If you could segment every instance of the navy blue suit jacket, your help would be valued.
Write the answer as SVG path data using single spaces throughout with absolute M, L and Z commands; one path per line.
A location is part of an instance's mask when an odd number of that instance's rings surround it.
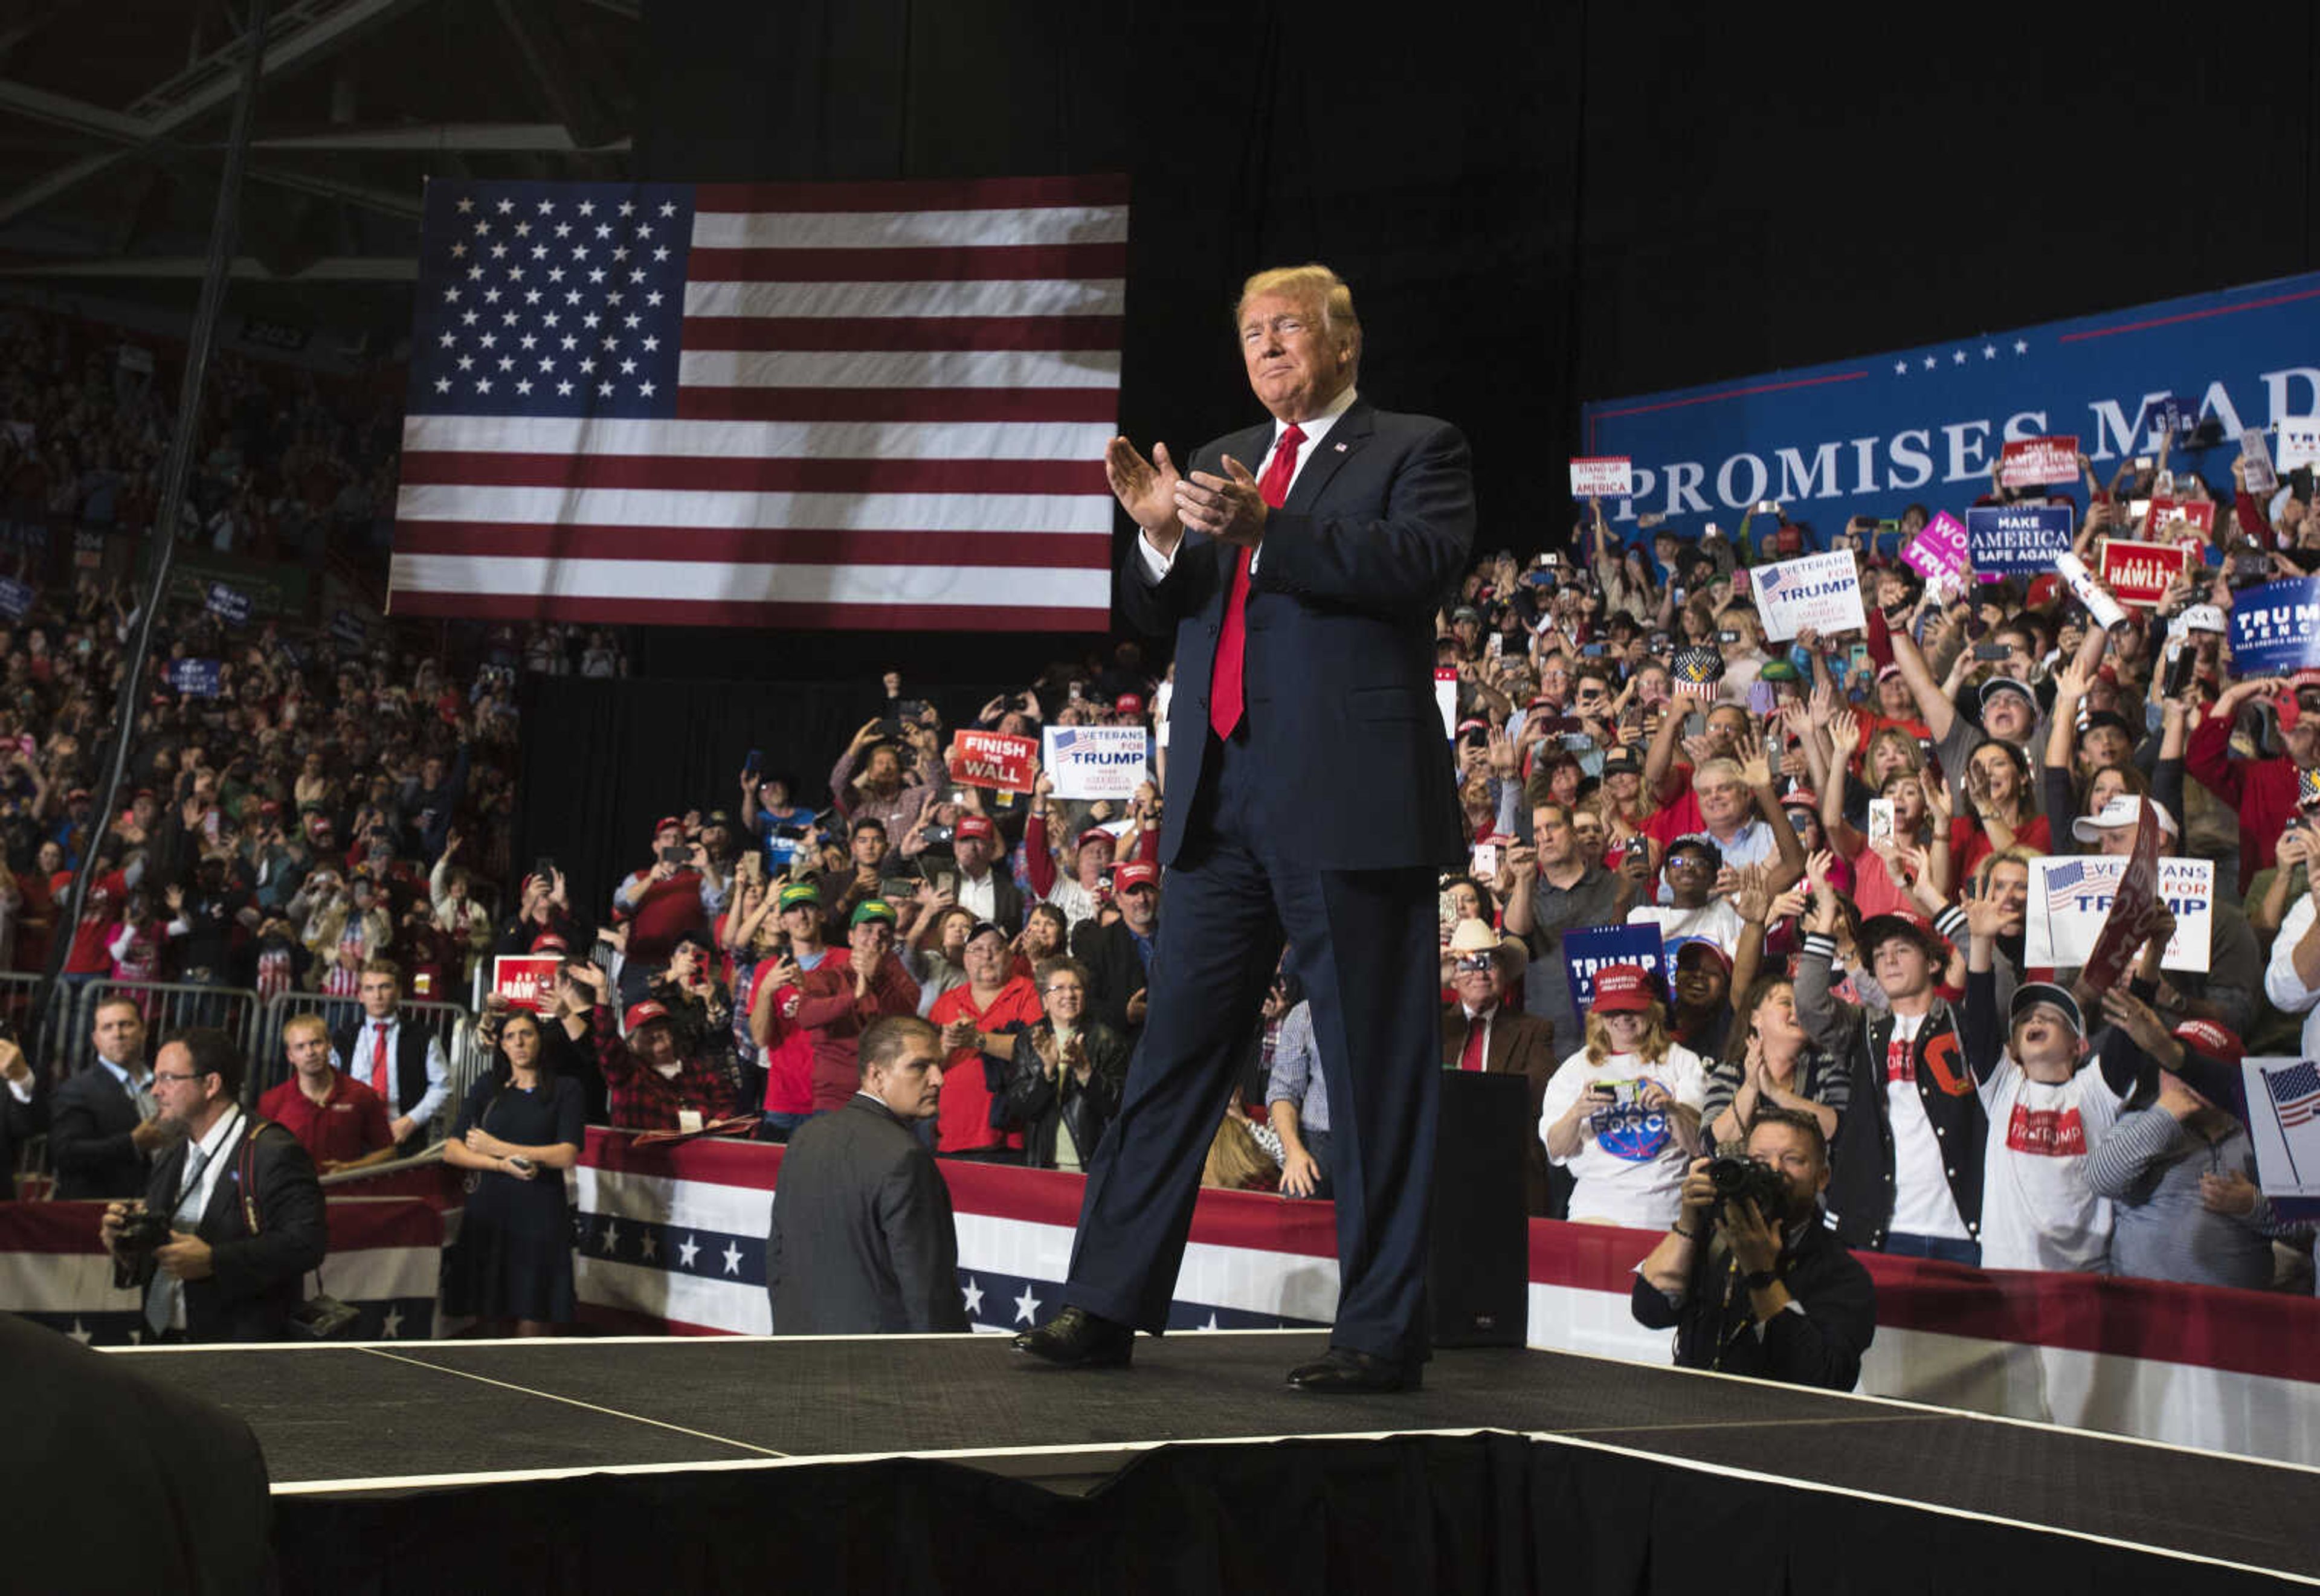
M 1283 855 L 1312 868 L 1355 870 L 1447 864 L 1462 856 L 1463 839 L 1448 746 L 1434 693 L 1435 610 L 1455 588 L 1468 561 L 1474 521 L 1468 445 L 1455 427 L 1433 418 L 1389 413 L 1356 400 L 1312 449 L 1282 507 L 1269 513 L 1246 610 L 1244 677 L 1249 736 L 1263 740 L 1269 775 L 1261 824 Z M 1232 546 L 1188 530 L 1165 580 L 1151 582 L 1139 540 L 1129 549 L 1118 588 L 1124 619 L 1151 635 L 1175 630 L 1176 679 L 1170 709 L 1168 787 L 1160 860 L 1177 864 L 1204 763 L 1213 655 L 1231 575 Z M 1204 445 L 1188 469 L 1221 474 L 1224 454 L 1258 473 L 1273 441 L 1271 422 Z
M 115 1078 L 94 1060 L 55 1089 L 50 1102 L 49 1153 L 56 1181 L 55 1194 L 59 1199 L 129 1199 L 144 1195 L 151 1164 L 131 1138 L 139 1120 L 137 1109 Z

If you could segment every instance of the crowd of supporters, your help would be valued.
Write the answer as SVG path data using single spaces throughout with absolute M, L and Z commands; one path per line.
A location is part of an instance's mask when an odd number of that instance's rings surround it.
M 1532 1081 L 1532 1211 L 1652 1229 L 1673 1222 L 1692 1160 L 1742 1146 L 1754 1118 L 1773 1109 L 1817 1124 L 1830 1151 L 1826 1220 L 1849 1246 L 2014 1268 L 2085 1270 L 2309 1291 L 2311 1228 L 2279 1220 L 2258 1189 L 2238 1066 L 2243 1055 L 2309 1052 L 2301 1029 L 2320 1006 L 2320 949 L 2305 839 L 2320 821 L 2320 677 L 2236 679 L 2221 627 L 2239 585 L 2320 568 L 2320 546 L 2295 489 L 2261 496 L 2163 455 L 2068 494 L 2089 567 L 2106 537 L 2197 540 L 2198 556 L 2163 599 L 2105 629 L 2056 575 L 1932 588 L 1897 557 L 1932 511 L 1822 536 L 1774 512 L 1723 530 L 1646 524 L 1627 542 L 1590 505 L 1564 552 L 1484 552 L 1440 616 L 1439 664 L 1455 678 L 1449 731 L 1473 857 L 1442 882 L 1443 1068 L 1515 1070 Z M 723 807 L 666 821 L 608 907 L 628 940 L 619 984 L 629 1018 L 673 1033 L 657 1069 L 631 1044 L 603 1052 L 616 1119 L 750 1118 L 774 1140 L 853 1092 L 853 1038 L 881 1015 L 916 1011 L 942 1026 L 949 1054 L 936 1144 L 941 1156 L 1074 1167 L 1094 1150 L 1136 1044 L 1166 884 L 1154 864 L 1169 687 L 1128 647 L 984 705 L 979 726 L 1036 736 L 1043 725 L 1125 724 L 1151 728 L 1151 783 L 1116 804 L 975 788 L 945 767 L 953 728 L 889 678 L 890 708 L 838 752 L 824 811 L 754 767 Z M 2127 977 L 2104 992 L 2030 957 L 2025 929 L 2035 859 L 2126 852 L 2148 806 L 2165 857 L 2213 860 L 2217 888 L 2203 962 L 2170 955 L 2176 922 L 2162 904 L 2137 928 Z M 1219 1127 L 1211 1183 L 1327 1194 L 1328 1106 L 1292 962 L 1250 1038 L 1245 1103 Z M 1869 617 L 1862 631 L 1767 642 L 1749 567 L 1823 547 L 1856 552 Z M 1666 973 L 1615 971 L 1582 1012 L 1565 975 L 1567 934 L 1614 923 L 1657 927 Z M 2152 497 L 2217 504 L 2215 532 L 2143 509 Z M 530 885 L 525 912 L 553 936 L 559 911 Z
M 2243 1056 L 2310 1053 L 2320 963 L 2309 839 L 2320 825 L 2320 671 L 2285 680 L 2235 676 L 2218 617 L 2251 583 L 2320 569 L 2320 530 L 2300 485 L 2252 496 L 2242 474 L 2161 456 L 2062 492 L 2089 566 L 2109 536 L 2198 543 L 2184 579 L 2107 628 L 2053 575 L 1932 588 L 1898 556 L 1932 510 L 1825 535 L 1768 507 L 1726 529 L 1643 521 L 1624 537 L 1594 504 L 1553 552 L 1482 551 L 1438 619 L 1445 724 L 1472 854 L 1441 882 L 1442 1068 L 1518 1073 L 1531 1084 L 1527 1189 L 1532 1213 L 1655 1229 L 1676 1221 L 1694 1160 L 1743 1144 L 1760 1114 L 1817 1126 L 1828 1152 L 1827 1223 L 1847 1245 L 1982 1264 L 2310 1290 L 2311 1229 L 2279 1219 L 2258 1189 L 2237 1070 Z M 939 1156 L 1077 1169 L 1101 1143 L 1140 1035 L 1167 885 L 1155 861 L 1172 683 L 1128 642 L 983 704 L 973 726 L 1037 738 L 1044 727 L 1144 727 L 1150 766 L 1131 796 L 1100 802 L 959 781 L 945 763 L 956 726 L 889 676 L 884 709 L 838 749 L 772 748 L 636 843 L 633 867 L 600 902 L 577 902 L 553 863 L 511 868 L 518 673 L 625 675 L 617 633 L 501 629 L 457 677 L 439 659 L 175 605 L 160 619 L 146 679 L 124 683 L 133 589 L 56 558 L 60 533 L 150 519 L 163 411 L 146 374 L 70 322 L 0 314 L 0 392 L 24 423 L 0 431 L 6 519 L 31 607 L 0 626 L 0 966 L 38 971 L 66 936 L 65 975 L 355 996 L 385 974 L 396 999 L 465 997 L 493 955 L 555 955 L 535 1025 L 491 999 L 476 1024 L 500 1079 L 570 1076 L 590 1122 L 778 1139 L 854 1094 L 859 1035 L 882 1016 L 913 1012 L 940 1026 L 947 1059 L 934 1143 Z M 377 515 L 392 456 L 378 414 L 230 366 L 205 427 L 186 537 L 276 555 Z M 2171 914 L 2142 924 L 2128 978 L 2101 992 L 2031 960 L 2025 927 L 2037 857 L 2123 853 L 2149 811 L 2167 856 L 2212 860 L 2217 886 L 2204 968 L 2168 956 Z M 1242 1102 L 1217 1127 L 1210 1183 L 1328 1195 L 1328 1112 L 1309 1008 L 1289 960 L 1248 1039 Z M 1868 615 L 1861 631 L 1768 642 L 1751 567 L 1821 548 L 1855 553 Z M 1588 1002 L 1565 977 L 1570 934 L 1610 924 L 1656 928 L 1659 961 L 1600 971 Z M 104 735 L 117 703 L 135 719 L 122 813 L 90 834 Z M 457 1102 L 429 1098 L 484 1174 L 515 1174 L 480 1121 L 496 1097 Z M 2151 499 L 2215 505 L 2214 530 L 2145 514 Z M 186 688 L 174 664 L 219 661 L 215 694 Z M 58 924 L 74 873 L 92 883 L 79 925 Z M 824 808 L 792 773 L 831 757 Z

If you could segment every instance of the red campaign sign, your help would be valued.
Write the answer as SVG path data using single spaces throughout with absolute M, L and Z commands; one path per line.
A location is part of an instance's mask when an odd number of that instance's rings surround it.
M 947 767 L 953 778 L 964 784 L 1021 793 L 1031 793 L 1038 765 L 1040 742 L 1033 738 L 966 729 L 956 730 L 947 755 Z
M 538 1014 L 552 992 L 557 974 L 564 961 L 560 955 L 500 956 L 494 960 L 493 993 L 503 997 L 512 1007 Z
M 2169 498 L 2153 498 L 2143 530 L 2148 535 L 2161 532 L 2172 520 L 2180 519 L 2195 529 L 2200 539 L 2212 543 L 2216 506 L 2213 501 L 2178 502 Z
M 2157 605 L 2194 550 L 2189 542 L 2152 543 L 2114 540 L 2106 541 L 2101 554 L 2100 575 L 2102 582 L 2123 604 L 2150 607 Z
M 2138 929 L 2157 895 L 2157 861 L 2160 829 L 2152 804 L 2147 801 L 2141 805 L 2132 852 L 2102 927 L 2080 972 L 2081 990 L 2098 995 L 2120 984 L 2143 940 Z
M 2080 474 L 2078 466 L 2079 439 L 2075 436 L 2053 435 L 2009 441 L 2001 447 L 2000 485 L 2012 489 L 2074 482 Z

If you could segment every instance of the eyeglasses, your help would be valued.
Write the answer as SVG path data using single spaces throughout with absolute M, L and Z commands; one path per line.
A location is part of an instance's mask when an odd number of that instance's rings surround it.
M 168 1082 L 187 1082 L 204 1078 L 202 1075 L 192 1073 L 173 1073 L 154 1071 L 151 1078 L 155 1083 Z
M 1084 996 L 1084 988 L 1077 984 L 1056 984 L 1043 990 L 1043 995 L 1054 997 L 1067 995 Z

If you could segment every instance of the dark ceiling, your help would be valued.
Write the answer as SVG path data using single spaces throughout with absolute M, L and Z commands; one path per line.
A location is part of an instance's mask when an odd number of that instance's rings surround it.
M 373 353 L 386 353 L 406 328 L 423 175 L 608 178 L 628 174 L 641 0 L 271 0 L 266 63 L 244 196 L 231 308 L 367 338 Z M 206 249 L 249 9 L 246 0 L 20 0 L 0 10 L 0 286 L 189 310 Z

